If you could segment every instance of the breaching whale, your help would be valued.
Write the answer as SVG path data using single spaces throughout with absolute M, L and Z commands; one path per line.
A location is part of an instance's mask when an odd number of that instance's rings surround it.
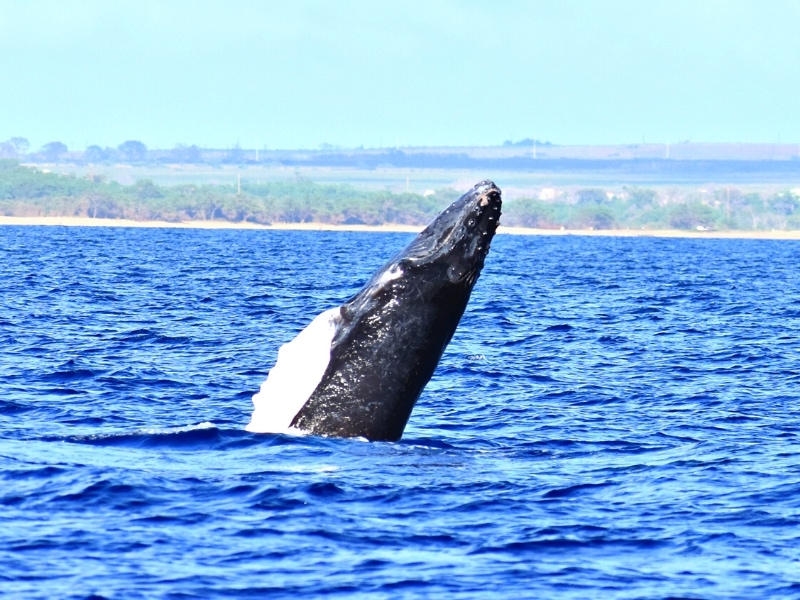
M 253 399 L 254 409 L 247 431 L 263 433 L 304 433 L 333 437 L 361 437 L 374 441 L 399 441 L 418 397 L 432 375 L 463 314 L 497 228 L 501 210 L 501 192 L 492 181 L 482 181 L 447 208 L 405 248 L 379 269 L 360 291 L 341 306 L 321 313 L 296 338 L 279 349 L 277 362 Z

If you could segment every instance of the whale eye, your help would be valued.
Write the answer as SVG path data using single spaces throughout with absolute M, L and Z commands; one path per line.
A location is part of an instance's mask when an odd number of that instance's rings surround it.
M 464 274 L 463 269 L 458 265 L 452 265 L 448 268 L 447 275 L 449 280 L 454 283 L 458 281 L 463 278 Z

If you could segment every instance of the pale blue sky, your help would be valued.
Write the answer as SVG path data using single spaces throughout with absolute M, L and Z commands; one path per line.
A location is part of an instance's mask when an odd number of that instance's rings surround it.
M 233 0 L 0 0 L 0 141 L 12 136 L 27 136 L 33 149 L 56 139 L 77 150 L 91 144 L 115 146 L 128 139 L 139 139 L 152 148 L 170 148 L 180 143 L 216 147 L 316 148 L 323 143 L 345 146 L 491 145 L 528 136 L 564 144 L 663 142 L 800 142 L 800 1 L 796 0 L 420 0 L 261 1 Z

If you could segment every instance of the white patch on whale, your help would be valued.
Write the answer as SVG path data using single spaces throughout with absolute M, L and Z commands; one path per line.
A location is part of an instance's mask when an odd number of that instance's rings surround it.
M 378 280 L 373 284 L 377 287 L 381 287 L 384 286 L 392 281 L 399 279 L 404 276 L 404 272 L 399 265 L 395 265 L 390 269 L 383 272 Z
M 259 392 L 253 396 L 254 411 L 245 430 L 256 433 L 280 433 L 305 434 L 301 430 L 291 427 L 292 420 L 303 407 L 319 384 L 330 361 L 332 341 L 341 320 L 340 307 L 325 311 L 319 315 L 291 341 L 280 347 L 275 366 L 271 369 Z

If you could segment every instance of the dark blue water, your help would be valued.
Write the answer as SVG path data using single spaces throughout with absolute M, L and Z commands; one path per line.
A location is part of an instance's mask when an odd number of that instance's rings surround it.
M 79 228 L 0 227 L 0 594 L 15 598 L 170 598 L 318 596 L 380 598 L 733 598 L 800 597 L 800 246 L 799 242 L 498 236 L 462 323 L 398 444 L 245 433 L 251 401 L 282 345 L 318 313 L 347 299 L 382 262 L 411 239 L 401 234 Z

